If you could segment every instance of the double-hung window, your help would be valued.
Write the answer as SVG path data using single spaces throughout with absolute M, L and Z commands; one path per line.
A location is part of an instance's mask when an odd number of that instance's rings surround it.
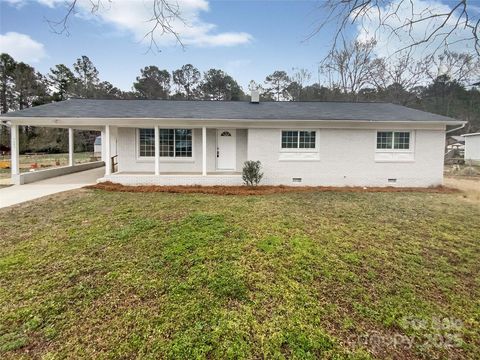
M 285 130 L 287 131 L 282 131 L 281 146 L 282 149 L 315 149 L 316 145 L 316 131 L 299 131 Z
M 159 129 L 159 142 L 160 146 L 159 151 L 160 157 L 169 158 L 187 158 L 192 157 L 192 129 Z M 139 129 L 139 157 L 155 157 L 155 140 L 154 129 Z
M 377 135 L 376 150 L 410 150 L 410 132 L 400 131 L 378 131 Z

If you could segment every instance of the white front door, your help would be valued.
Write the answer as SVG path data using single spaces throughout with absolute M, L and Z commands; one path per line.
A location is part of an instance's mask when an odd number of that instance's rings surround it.
M 235 170 L 236 166 L 236 129 L 217 129 L 217 170 Z

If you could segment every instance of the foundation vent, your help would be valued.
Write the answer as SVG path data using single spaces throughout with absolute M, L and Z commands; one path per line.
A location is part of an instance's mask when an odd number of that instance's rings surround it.
M 292 178 L 292 182 L 297 183 L 301 183 L 302 182 L 302 178 Z
M 388 181 L 388 183 L 397 183 L 397 179 L 395 178 L 389 178 Z

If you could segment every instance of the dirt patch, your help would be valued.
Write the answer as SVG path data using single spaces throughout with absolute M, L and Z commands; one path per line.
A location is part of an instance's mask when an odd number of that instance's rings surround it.
M 444 182 L 448 187 L 454 188 L 460 190 L 462 196 L 465 200 L 477 203 L 480 203 L 480 177 L 468 177 L 470 178 L 462 177 L 445 177 Z
M 98 189 L 107 191 L 122 192 L 157 192 L 180 193 L 195 193 L 225 195 L 261 195 L 281 193 L 320 192 L 416 192 L 439 193 L 453 193 L 458 192 L 458 190 L 441 186 L 425 188 L 417 188 L 411 187 L 407 188 L 385 187 L 328 187 L 320 186 L 316 187 L 310 186 L 297 187 L 291 186 L 258 186 L 254 187 L 240 186 L 202 186 L 198 185 L 192 186 L 158 186 L 154 185 L 144 186 L 128 186 L 110 182 L 104 182 L 95 185 L 87 186 L 88 189 Z

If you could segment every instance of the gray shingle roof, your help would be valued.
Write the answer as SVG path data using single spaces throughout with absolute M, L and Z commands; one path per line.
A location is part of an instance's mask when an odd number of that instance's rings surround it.
M 295 120 L 330 120 L 387 121 L 413 121 L 456 122 L 457 120 L 447 117 L 388 103 L 358 103 L 336 102 L 263 102 L 256 104 L 240 101 L 185 101 L 163 100 L 100 100 L 72 99 L 65 101 L 43 105 L 2 115 L 2 117 L 33 117 L 76 118 L 162 118 L 185 119 L 200 119 Z

